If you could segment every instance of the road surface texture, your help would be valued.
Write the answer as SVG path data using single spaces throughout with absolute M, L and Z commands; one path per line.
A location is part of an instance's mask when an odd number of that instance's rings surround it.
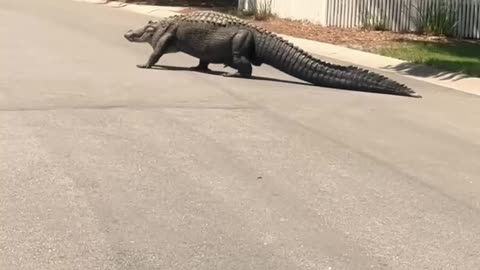
M 134 66 L 146 60 L 151 50 L 147 45 L 128 43 L 122 33 L 146 22 L 148 17 L 102 6 L 63 0 L 26 1 L 2 0 L 0 4 L 0 186 L 0 270 L 45 269 L 206 269 L 270 269 L 274 270 L 311 269 L 453 269 L 472 270 L 480 268 L 480 97 L 414 81 L 394 77 L 417 90 L 425 98 L 417 99 L 308 86 L 269 67 L 256 68 L 254 72 L 260 79 L 246 80 L 186 71 L 181 68 L 195 65 L 198 61 L 184 54 L 166 55 L 159 63 L 180 68 L 144 70 Z M 222 66 L 215 64 L 214 69 L 222 71 Z

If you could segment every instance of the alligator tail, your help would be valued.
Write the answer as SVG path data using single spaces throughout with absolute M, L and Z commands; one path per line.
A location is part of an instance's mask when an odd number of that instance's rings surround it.
M 292 76 L 318 86 L 358 91 L 362 91 L 405 96 L 420 98 L 422 97 L 406 86 L 379 74 L 375 73 L 353 66 L 344 66 L 328 63 L 318 59 L 279 36 L 267 31 L 265 32 L 258 32 L 255 36 L 255 61 L 264 63 L 273 67 Z

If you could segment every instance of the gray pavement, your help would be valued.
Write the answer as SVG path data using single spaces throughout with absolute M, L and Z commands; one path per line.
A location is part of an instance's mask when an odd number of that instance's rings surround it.
M 254 75 L 292 82 L 235 79 L 180 70 L 144 70 L 135 68 L 135 64 L 144 62 L 151 50 L 147 46 L 129 43 L 122 36 L 127 29 L 143 24 L 148 18 L 142 15 L 96 5 L 60 0 L 31 1 L 1 0 L 0 8 L 0 154 L 0 269 L 186 269 L 479 269 L 480 262 L 480 97 L 418 81 L 392 76 L 416 89 L 425 98 L 416 99 L 315 87 L 294 83 L 299 81 L 268 67 L 255 68 Z M 178 54 L 164 57 L 160 64 L 181 67 L 193 66 L 197 61 L 189 56 Z

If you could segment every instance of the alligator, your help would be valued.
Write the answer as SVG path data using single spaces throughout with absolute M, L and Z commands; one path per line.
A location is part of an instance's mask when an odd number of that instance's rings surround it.
M 224 76 L 231 77 L 252 78 L 252 66 L 268 65 L 289 75 L 317 86 L 348 90 L 361 91 L 395 95 L 421 98 L 421 96 L 408 87 L 384 76 L 352 65 L 348 66 L 339 65 L 320 60 L 282 37 L 250 22 L 235 16 L 213 11 L 195 11 L 187 13 L 179 14 L 153 21 L 151 20 L 141 28 L 127 31 L 124 36 L 129 42 L 148 43 L 153 48 L 153 52 L 145 64 L 137 64 L 137 68 L 152 68 L 164 54 L 182 52 L 199 59 L 198 65 L 189 68 L 193 70 L 209 72 L 208 64 L 220 64 L 233 68 L 235 72 L 225 73 Z

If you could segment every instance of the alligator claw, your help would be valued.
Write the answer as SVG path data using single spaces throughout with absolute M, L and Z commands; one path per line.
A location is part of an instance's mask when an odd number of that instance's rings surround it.
M 207 73 L 211 73 L 213 71 L 207 67 L 197 66 L 193 66 L 188 68 L 188 69 L 192 71 L 203 72 Z
M 222 74 L 222 76 L 227 77 L 242 77 L 240 73 L 239 72 L 236 72 L 232 73 L 226 73 Z

